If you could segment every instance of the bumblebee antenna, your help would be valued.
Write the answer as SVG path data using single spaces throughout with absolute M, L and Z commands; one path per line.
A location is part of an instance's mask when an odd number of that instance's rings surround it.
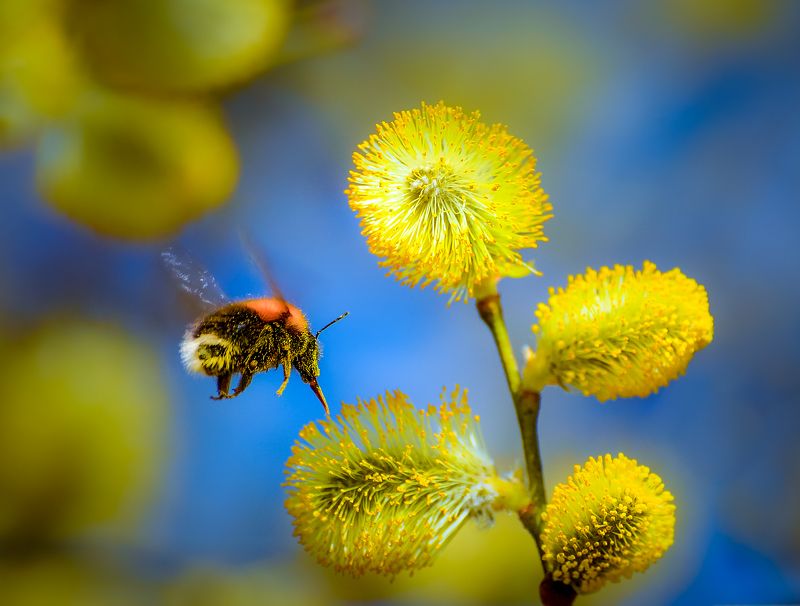
M 346 317 L 348 314 L 349 316 L 349 311 L 342 313 L 339 317 L 338 317 L 324 326 L 319 330 L 317 331 L 315 335 L 315 339 L 318 338 L 319 334 L 328 328 L 332 325 Z

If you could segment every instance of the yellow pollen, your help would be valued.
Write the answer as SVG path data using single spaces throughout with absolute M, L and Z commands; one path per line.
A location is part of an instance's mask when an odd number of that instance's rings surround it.
M 437 290 L 450 293 L 452 301 L 471 296 L 475 285 L 484 279 L 506 275 L 523 275 L 533 271 L 532 266 L 521 259 L 519 249 L 535 247 L 544 240 L 543 225 L 550 217 L 551 206 L 541 188 L 532 151 L 520 140 L 508 134 L 504 126 L 497 124 L 489 126 L 480 122 L 478 113 L 466 114 L 461 108 L 423 104 L 420 108 L 395 114 L 392 122 L 378 125 L 376 133 L 359 146 L 353 157 L 355 169 L 350 172 L 347 193 L 351 207 L 360 216 L 362 231 L 372 252 L 382 258 L 381 264 L 405 284 L 412 286 L 434 283 Z
M 572 477 L 557 486 L 542 518 L 545 523 L 541 538 L 545 562 L 554 579 L 571 585 L 580 593 L 592 593 L 609 581 L 615 582 L 645 569 L 663 555 L 673 542 L 675 519 L 675 508 L 672 495 L 666 491 L 660 478 L 633 460 L 620 453 L 615 459 L 609 455 L 589 459 L 583 467 L 577 466 Z
M 589 268 L 584 275 L 569 276 L 567 288 L 551 289 L 548 303 L 539 305 L 535 313 L 539 323 L 532 328 L 537 337 L 537 352 L 526 363 L 525 380 L 530 388 L 540 389 L 547 384 L 573 385 L 587 395 L 593 395 L 602 401 L 619 397 L 647 396 L 683 373 L 695 353 L 710 343 L 713 337 L 713 319 L 710 313 L 707 293 L 703 286 L 674 269 L 663 274 L 651 262 L 645 262 L 640 272 L 629 266 L 602 267 L 598 272 Z
M 524 506 L 527 493 L 520 477 L 500 480 L 486 452 L 479 427 L 460 389 L 442 393 L 442 404 L 418 411 L 400 391 L 355 406 L 345 405 L 336 420 L 329 419 L 310 424 L 323 426 L 324 431 L 303 430 L 287 464 L 287 509 L 294 519 L 295 534 L 306 549 L 323 564 L 356 576 L 368 571 L 390 575 L 427 566 L 468 518 L 490 519 L 494 510 Z

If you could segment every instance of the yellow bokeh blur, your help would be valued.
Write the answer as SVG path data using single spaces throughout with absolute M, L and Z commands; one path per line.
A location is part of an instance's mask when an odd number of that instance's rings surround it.
M 245 81 L 269 67 L 282 43 L 289 25 L 289 0 L 120 0 L 113 2 L 101 0 L 74 0 L 68 4 L 68 23 L 87 63 L 101 82 L 115 86 L 138 90 L 195 92 L 221 88 Z
M 175 580 L 167 584 L 162 590 L 162 605 L 167 606 L 323 606 L 330 604 L 330 597 L 326 595 L 317 575 L 300 575 L 298 570 L 290 564 L 259 563 L 253 567 L 227 570 L 198 566 L 189 570 Z
M 52 555 L 41 558 L 0 559 L 0 603 L 4 606 L 133 606 L 144 603 L 142 585 L 136 581 L 120 577 L 113 569 L 106 569 L 100 562 L 61 555 Z
M 62 116 L 70 110 L 83 84 L 83 76 L 72 51 L 57 23 L 49 18 L 36 21 L 24 32 L 14 36 L 13 40 L 0 46 L 0 146 L 18 143 L 34 135 L 41 126 Z
M 25 37 L 30 29 L 34 28 L 44 20 L 49 19 L 60 7 L 63 0 L 3 0 L 0 4 L 0 53 L 4 52 L 8 47 L 16 43 L 20 37 Z
M 30 335 L 4 343 L 0 365 L 0 541 L 13 546 L 69 538 L 96 528 L 122 529 L 142 507 L 156 477 L 158 461 L 163 457 L 167 396 L 157 357 L 152 350 L 117 327 L 70 319 L 51 320 Z
M 504 513 L 496 516 L 493 527 L 485 528 L 474 522 L 467 523 L 438 557 L 434 566 L 410 574 L 401 574 L 391 580 L 371 574 L 355 579 L 323 569 L 331 585 L 330 593 L 346 603 L 367 601 L 380 602 L 430 604 L 466 604 L 483 605 L 531 603 L 532 596 L 537 595 L 539 583 L 543 575 L 533 539 L 514 515 Z M 308 566 L 316 566 L 310 560 Z
M 127 239 L 161 238 L 171 235 L 187 222 L 224 203 L 234 190 L 238 175 L 238 155 L 218 108 L 203 101 L 122 96 L 93 88 L 86 92 L 71 116 L 45 131 L 36 149 L 36 176 L 39 190 L 52 206 L 74 220 L 102 234 Z
M 356 52 L 340 52 L 299 65 L 292 77 L 299 88 L 342 130 L 342 155 L 364 135 L 364 123 L 391 119 L 392 112 L 419 104 L 442 101 L 447 104 L 480 109 L 482 119 L 489 123 L 499 122 L 513 126 L 512 132 L 523 139 L 538 153 L 542 146 L 559 143 L 570 129 L 579 127 L 580 107 L 589 100 L 596 83 L 606 77 L 607 57 L 574 24 L 542 3 L 507 3 L 497 7 L 487 4 L 482 19 L 472 19 L 472 8 L 448 10 L 448 27 L 442 27 L 439 19 L 396 9 L 398 23 L 367 36 Z M 502 35 L 497 35 L 498 23 L 502 23 Z M 445 5 L 432 6 L 434 14 Z
M 699 42 L 706 44 L 727 40 L 739 40 L 751 38 L 761 33 L 772 24 L 779 13 L 780 0 L 668 0 L 659 5 L 655 5 L 656 15 L 661 22 L 671 26 L 680 33 L 694 38 Z

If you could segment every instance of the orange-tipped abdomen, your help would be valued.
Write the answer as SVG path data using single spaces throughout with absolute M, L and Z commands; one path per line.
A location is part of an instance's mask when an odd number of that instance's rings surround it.
M 279 298 L 271 297 L 252 299 L 241 302 L 244 306 L 252 310 L 258 314 L 260 318 L 266 322 L 272 322 L 285 317 L 287 326 L 299 332 L 303 332 L 308 331 L 308 322 L 301 310 L 295 306 Z

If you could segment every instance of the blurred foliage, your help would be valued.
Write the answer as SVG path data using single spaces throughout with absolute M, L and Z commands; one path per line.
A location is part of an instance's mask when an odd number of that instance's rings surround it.
M 513 515 L 499 515 L 494 526 L 489 530 L 471 522 L 463 528 L 437 559 L 436 566 L 410 574 L 403 574 L 391 579 L 371 573 L 357 579 L 320 566 L 304 553 L 298 561 L 281 564 L 261 563 L 254 567 L 226 570 L 210 567 L 197 567 L 166 584 L 163 590 L 163 601 L 166 606 L 249 606 L 279 604 L 317 604 L 374 602 L 401 604 L 454 604 L 489 605 L 529 603 L 541 578 L 541 570 L 536 560 L 534 543 Z
M 570 129 L 579 127 L 577 119 L 595 87 L 608 68 L 607 59 L 591 38 L 560 14 L 533 3 L 510 3 L 500 12 L 477 10 L 474 4 L 465 4 L 459 11 L 445 3 L 427 5 L 423 16 L 412 10 L 403 10 L 401 4 L 384 6 L 356 51 L 320 57 L 293 70 L 292 77 L 301 90 L 315 101 L 320 111 L 333 116 L 333 121 L 346 134 L 342 139 L 342 161 L 357 142 L 350 136 L 363 137 L 365 124 L 381 120 L 390 120 L 393 112 L 417 107 L 421 101 L 462 106 L 467 112 L 479 109 L 485 122 L 511 123 L 510 133 L 530 142 L 535 151 L 563 138 Z
M 295 604 L 302 605 L 370 603 L 406 605 L 427 604 L 489 606 L 528 604 L 537 592 L 542 573 L 533 541 L 514 515 L 497 515 L 492 528 L 485 528 L 475 523 L 468 523 L 438 557 L 435 566 L 391 579 L 371 573 L 356 579 L 320 566 L 307 554 L 301 553 L 298 560 L 280 563 L 262 562 L 252 566 L 228 569 L 198 566 L 167 582 L 161 590 L 162 601 L 167 606 L 268 606 L 274 604 Z M 634 579 L 626 583 L 614 585 L 602 593 L 580 597 L 586 605 L 615 603 L 641 584 L 641 579 Z
M 166 393 L 157 358 L 151 350 L 116 327 L 63 318 L 52 320 L 33 332 L 3 345 L 0 357 L 0 544 L 14 546 L 70 538 L 100 525 L 130 521 L 131 514 L 137 513 L 150 491 L 157 474 L 165 432 Z
M 51 555 L 43 558 L 6 560 L 0 560 L 0 603 L 4 606 L 132 606 L 148 603 L 142 584 L 120 575 L 100 562 L 59 555 Z
M 224 202 L 234 189 L 238 173 L 237 153 L 217 107 L 204 101 L 123 96 L 100 90 L 86 91 L 71 115 L 48 129 L 39 140 L 36 151 L 38 188 L 48 201 L 66 215 L 105 234 L 127 239 L 163 237 L 173 233 L 183 225 Z
M 37 139 L 37 177 L 40 193 L 56 210 L 101 234 L 131 240 L 152 239 L 173 235 L 184 225 L 229 200 L 238 179 L 238 157 L 212 93 L 250 80 L 274 63 L 292 19 L 291 0 L 142 0 L 108 2 L 103 0 L 9 0 L 0 6 L 0 146 L 10 146 Z M 186 95 L 175 98 L 157 97 L 167 92 Z
M 109 85 L 138 90 L 178 92 L 201 92 L 230 86 L 250 79 L 265 69 L 274 59 L 288 29 L 290 14 L 290 0 L 118 0 L 112 3 L 105 0 L 73 0 L 68 3 L 68 27 L 75 37 L 83 57 L 99 80 Z
M 529 603 L 532 595 L 536 595 L 542 574 L 534 542 L 515 516 L 503 514 L 497 516 L 492 528 L 483 528 L 474 522 L 466 524 L 437 558 L 435 566 L 410 574 L 400 574 L 392 580 L 372 574 L 356 579 L 336 574 L 328 569 L 323 569 L 330 584 L 332 594 L 345 602 L 373 601 L 418 604 L 470 604 L 477 605 Z M 309 559 L 308 566 L 318 566 Z
M 197 567 L 185 573 L 164 587 L 162 593 L 162 603 L 166 606 L 281 606 L 288 604 L 300 606 L 322 606 L 331 602 L 319 582 L 319 578 L 301 576 L 292 564 L 279 564 L 259 563 L 259 565 L 249 568 L 230 570 L 215 569 L 210 567 Z
M 70 47 L 59 27 L 51 19 L 40 19 L 33 22 L 24 32 L 12 37 L 0 49 L 0 146 L 17 145 L 34 136 L 41 125 L 65 115 L 69 110 L 82 84 L 82 77 Z
M 4 52 L 11 45 L 17 42 L 20 37 L 24 37 L 29 30 L 37 26 L 42 19 L 60 7 L 61 0 L 4 0 L 0 5 L 0 52 Z
M 653 15 L 663 24 L 670 25 L 678 31 L 704 44 L 719 42 L 727 40 L 745 40 L 761 33 L 775 18 L 779 13 L 779 7 L 784 0 L 667 0 L 655 6 Z

